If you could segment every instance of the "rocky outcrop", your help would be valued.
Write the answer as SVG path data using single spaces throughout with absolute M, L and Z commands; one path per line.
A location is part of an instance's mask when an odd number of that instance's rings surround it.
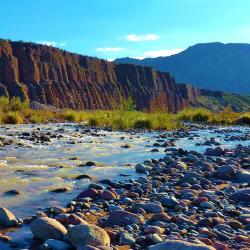
M 199 94 L 199 90 L 187 84 L 176 84 L 170 73 L 159 72 L 147 67 L 124 64 L 118 65 L 114 63 L 94 58 L 71 53 L 52 47 L 30 43 L 18 42 L 13 42 L 5 40 L 0 40 L 0 95 L 14 96 L 18 96 L 24 99 L 28 99 L 32 102 L 38 102 L 45 105 L 52 105 L 59 108 L 88 109 L 110 109 L 118 105 L 123 97 L 132 96 L 136 103 L 137 109 L 142 110 L 157 109 L 162 107 L 171 112 L 176 112 L 189 105 L 195 102 Z

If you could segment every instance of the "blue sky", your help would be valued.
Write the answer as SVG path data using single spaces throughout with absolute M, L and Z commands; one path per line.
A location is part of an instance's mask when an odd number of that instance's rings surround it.
M 0 29 L 0 38 L 46 43 L 73 52 L 108 59 L 128 56 L 137 58 L 163 56 L 176 53 L 196 43 L 217 41 L 226 43 L 235 42 L 250 43 L 250 0 L 39 0 L 1 0 Z

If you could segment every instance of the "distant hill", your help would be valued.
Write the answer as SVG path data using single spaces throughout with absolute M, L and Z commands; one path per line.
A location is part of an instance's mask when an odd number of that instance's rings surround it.
M 190 47 L 178 54 L 166 57 L 148 58 L 141 60 L 130 58 L 123 58 L 114 60 L 117 63 L 125 63 L 149 66 L 157 70 L 171 72 L 174 76 L 177 82 L 188 82 L 195 86 L 204 89 L 218 90 L 235 93 L 250 94 L 250 44 L 232 43 L 226 44 L 215 42 L 217 43 L 210 43 L 198 44 Z

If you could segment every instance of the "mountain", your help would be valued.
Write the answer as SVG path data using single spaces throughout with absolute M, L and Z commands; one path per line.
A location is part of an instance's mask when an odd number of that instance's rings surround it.
M 186 107 L 195 102 L 199 95 L 199 90 L 188 84 L 176 84 L 174 79 L 170 73 L 156 71 L 149 67 L 120 64 L 121 65 L 91 57 L 84 56 L 72 53 L 49 46 L 34 44 L 35 43 L 16 42 L 5 40 L 0 40 L 0 95 L 12 96 L 18 96 L 31 102 L 36 102 L 47 105 L 52 105 L 59 108 L 86 109 L 110 109 L 118 105 L 122 99 L 132 96 L 139 110 L 145 110 L 161 108 L 163 107 L 170 112 L 176 112 Z
M 72 53 L 53 47 L 31 43 L 19 42 L 15 42 L 7 40 L 0 40 L 0 96 L 4 95 L 10 97 L 17 96 L 24 100 L 28 100 L 32 103 L 60 108 L 85 109 L 111 109 L 118 106 L 126 97 L 132 96 L 138 110 L 162 110 L 172 112 L 177 112 L 182 109 L 189 106 L 200 107 L 206 107 L 212 109 L 217 109 L 230 105 L 235 110 L 248 110 L 250 106 L 250 100 L 236 95 L 226 95 L 225 93 L 200 89 L 196 88 L 189 84 L 177 84 L 171 74 L 167 72 L 159 72 L 149 67 L 129 64 L 118 64 L 95 58 Z
M 224 91 L 228 92 L 246 94 L 250 94 L 250 44 L 231 43 L 227 44 L 215 42 L 217 43 L 207 43 L 194 45 L 175 55 L 165 57 L 151 58 L 146 58 L 142 60 L 127 58 L 116 59 L 115 62 L 120 64 L 125 63 L 148 66 L 164 72 L 170 72 L 174 75 L 177 82 L 188 82 L 199 88 Z

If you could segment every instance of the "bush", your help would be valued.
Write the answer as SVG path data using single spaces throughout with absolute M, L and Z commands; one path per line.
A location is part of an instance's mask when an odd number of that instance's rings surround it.
M 22 102 L 20 98 L 18 97 L 14 97 L 10 99 L 9 102 L 9 107 L 10 111 L 17 111 L 29 109 L 29 102 L 27 101 Z
M 98 119 L 96 118 L 90 118 L 88 124 L 90 126 L 95 126 L 93 127 L 98 126 Z
M 3 118 L 3 123 L 8 124 L 22 124 L 24 121 L 23 117 L 18 113 L 16 112 L 10 112 L 6 114 Z
M 151 129 L 152 127 L 152 122 L 150 120 L 146 119 L 140 119 L 142 120 L 137 120 L 134 122 L 134 126 L 133 127 L 137 129 L 145 128 L 146 129 Z
M 134 101 L 132 97 L 130 95 L 126 100 L 125 98 L 121 100 L 121 108 L 119 108 L 123 111 L 134 111 L 136 110 L 136 106 Z
M 205 113 L 197 113 L 192 117 L 192 121 L 197 123 L 201 123 L 208 122 L 210 118 L 210 115 Z

